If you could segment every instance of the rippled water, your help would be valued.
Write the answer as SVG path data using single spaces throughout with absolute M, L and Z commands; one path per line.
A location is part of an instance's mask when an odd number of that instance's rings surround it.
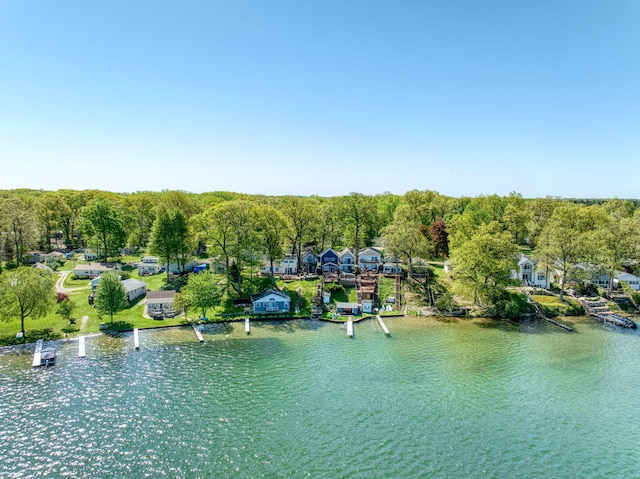
M 31 369 L 31 351 L 6 350 L 0 356 L 0 478 L 222 477 L 263 478 L 545 477 L 636 477 L 640 474 L 639 445 L 640 337 L 637 333 L 608 328 L 587 319 L 576 322 L 577 333 L 567 333 L 538 321 L 518 327 L 479 321 L 440 322 L 421 318 L 394 318 L 386 321 L 393 335 L 386 338 L 371 320 L 356 325 L 356 339 L 350 340 L 339 325 L 309 321 L 254 323 L 249 337 L 241 324 L 206 326 L 204 346 L 198 343 L 189 327 L 140 332 L 141 350 L 132 350 L 132 335 L 91 337 L 87 342 L 87 358 L 78 359 L 76 342 L 58 343 L 58 365 L 48 369 Z

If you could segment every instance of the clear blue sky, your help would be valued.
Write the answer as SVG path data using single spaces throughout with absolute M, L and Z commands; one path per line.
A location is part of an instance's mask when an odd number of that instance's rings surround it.
M 640 159 L 640 3 L 636 0 L 503 0 L 421 0 L 143 1 L 0 0 L 0 188 L 97 188 L 115 191 L 179 189 L 195 192 L 222 190 L 252 193 L 337 195 L 357 191 L 369 194 L 430 189 L 454 196 L 517 192 L 527 197 L 554 195 L 566 197 L 639 197 Z

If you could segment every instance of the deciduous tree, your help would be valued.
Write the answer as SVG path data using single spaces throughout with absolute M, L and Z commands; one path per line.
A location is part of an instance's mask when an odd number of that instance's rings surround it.
M 46 270 L 26 267 L 21 267 L 12 271 L 6 271 L 0 274 L 0 318 L 7 320 L 14 317 L 21 319 L 21 333 L 25 332 L 25 319 L 29 317 L 36 319 L 46 315 L 55 303 L 54 279 L 52 274 Z
M 126 308 L 128 304 L 125 289 L 116 273 L 110 271 L 102 274 L 95 292 L 95 301 L 94 303 L 96 310 L 102 314 L 108 314 L 112 323 L 113 321 L 113 315 Z
M 215 278 L 211 273 L 205 271 L 195 274 L 190 274 L 187 284 L 183 290 L 183 295 L 186 296 L 186 303 L 191 307 L 198 309 L 201 313 L 201 317 L 206 318 L 207 310 L 218 305 L 221 298 L 221 293 Z
M 103 198 L 97 198 L 89 203 L 82 211 L 82 229 L 89 239 L 93 241 L 98 253 L 102 256 L 103 260 L 107 261 L 109 255 L 117 254 L 120 247 L 124 246 L 126 237 L 122 222 L 114 206 L 107 200 Z

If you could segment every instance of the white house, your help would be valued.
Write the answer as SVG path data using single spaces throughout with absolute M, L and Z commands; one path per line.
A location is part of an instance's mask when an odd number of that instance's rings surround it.
M 368 247 L 361 250 L 358 254 L 358 262 L 360 270 L 373 271 L 377 272 L 380 266 L 381 258 L 380 252 L 376 248 Z
M 112 268 L 103 265 L 99 263 L 90 263 L 88 264 L 77 265 L 73 270 L 74 276 L 78 278 L 94 278 L 108 271 L 112 271 Z
M 181 267 L 176 261 L 168 265 L 164 265 L 165 270 L 168 269 L 170 273 L 177 274 L 184 272 L 191 272 L 197 264 L 195 261 L 190 261 L 186 263 Z
M 155 256 L 145 256 L 142 258 L 142 262 L 138 263 L 138 272 L 140 276 L 158 274 L 162 268 L 159 262 L 159 258 Z
M 274 260 L 273 267 L 273 271 L 274 275 L 291 274 L 297 274 L 297 259 L 292 256 L 287 256 L 282 259 Z M 259 271 L 263 274 L 267 275 L 271 274 L 271 264 L 269 260 L 264 260 Z
M 615 287 L 621 287 L 621 283 L 626 283 L 632 290 L 636 291 L 640 291 L 640 277 L 627 272 L 616 272 L 614 278 L 613 282 Z
M 176 290 L 161 290 L 159 291 L 148 291 L 146 297 L 147 310 L 149 315 L 152 316 L 156 314 L 160 314 L 164 315 L 174 311 L 174 305 Z
M 341 272 L 347 273 L 351 273 L 355 272 L 355 268 L 356 258 L 354 253 L 350 249 L 345 247 L 338 253 L 339 257 L 339 268 Z
M 125 279 L 127 280 L 122 281 L 123 286 L 129 302 L 132 302 L 146 294 L 147 283 L 136 279 Z
M 402 262 L 396 257 L 392 257 L 385 259 L 383 264 L 382 269 L 384 274 L 402 274 Z
M 88 249 L 84 249 L 83 252 L 85 262 L 86 261 L 93 261 L 98 259 L 98 256 L 96 252 L 92 250 Z
M 546 268 L 537 268 L 537 263 L 528 256 L 524 254 L 522 254 L 518 262 L 518 269 L 512 272 L 512 276 L 513 278 L 521 281 L 524 285 L 535 286 L 548 289 L 550 285 L 550 275 Z

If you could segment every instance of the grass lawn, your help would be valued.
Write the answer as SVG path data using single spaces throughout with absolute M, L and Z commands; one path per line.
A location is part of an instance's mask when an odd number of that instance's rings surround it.
M 572 298 L 564 297 L 567 303 L 560 301 L 558 297 L 546 295 L 532 295 L 533 299 L 542 306 L 546 314 L 555 316 L 556 315 L 578 315 L 583 314 L 583 310 L 579 302 Z

